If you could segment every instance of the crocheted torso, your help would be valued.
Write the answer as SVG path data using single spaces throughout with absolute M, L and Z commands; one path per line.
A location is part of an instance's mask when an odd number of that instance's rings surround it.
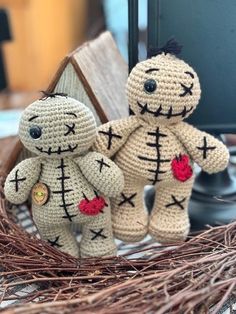
M 132 133 L 127 142 L 117 154 L 115 160 L 115 161 L 120 168 L 128 174 L 126 175 L 137 180 L 146 181 L 146 184 L 154 185 L 163 182 L 175 182 L 176 180 L 173 175 L 172 163 L 178 160 L 181 164 L 181 156 L 187 156 L 187 152 L 182 144 L 170 130 L 167 126 L 161 125 L 158 126 L 145 124 Z M 193 166 L 189 163 L 190 167 Z
M 83 223 L 92 219 L 91 215 L 83 215 L 78 207 L 82 200 L 92 200 L 96 198 L 96 192 L 94 189 L 83 176 L 77 164 L 72 159 L 67 157 L 68 158 L 54 159 L 40 159 L 41 163 L 41 172 L 39 182 L 46 184 L 49 189 L 49 198 L 47 203 L 40 207 L 34 204 L 32 207 L 33 217 L 37 216 L 37 220 L 44 220 L 47 216 L 51 214 L 55 223 L 63 221 L 70 223 L 71 222 Z

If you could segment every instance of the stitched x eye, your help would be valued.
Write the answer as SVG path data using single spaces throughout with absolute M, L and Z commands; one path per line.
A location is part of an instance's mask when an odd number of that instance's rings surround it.
M 69 135 L 71 133 L 75 134 L 75 129 L 74 131 L 75 126 L 75 122 L 74 124 L 73 122 L 71 126 L 67 124 L 64 125 L 68 128 L 68 129 L 66 133 L 63 135 L 65 136 Z
M 180 84 L 182 87 L 184 91 L 184 92 L 178 95 L 181 97 L 183 97 L 187 95 L 187 94 L 192 95 L 193 82 L 190 86 L 190 87 L 187 86 L 181 83 Z

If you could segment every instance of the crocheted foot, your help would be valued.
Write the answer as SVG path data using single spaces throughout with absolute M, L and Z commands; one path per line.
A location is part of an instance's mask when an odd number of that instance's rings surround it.
M 143 199 L 143 186 L 135 186 L 135 184 L 126 182 L 125 187 L 123 191 L 118 198 L 112 199 L 111 203 L 112 213 L 112 222 L 113 230 L 115 237 L 125 242 L 134 242 L 142 240 L 146 236 L 148 227 L 148 219 L 147 214 L 144 208 Z
M 116 247 L 113 247 L 113 249 L 108 250 L 109 249 L 107 246 L 107 250 L 105 249 L 103 247 L 103 251 L 101 251 L 101 255 L 96 255 L 96 257 L 109 257 L 115 256 L 117 255 L 117 251 Z M 93 254 L 93 251 L 89 250 L 84 246 L 83 245 L 83 249 L 81 249 L 80 253 L 80 257 L 83 258 L 88 258 L 95 257 Z
M 148 221 L 147 217 L 137 217 L 137 222 L 133 222 L 133 221 L 129 219 L 127 223 L 124 224 L 124 218 L 121 218 L 120 221 L 123 225 L 121 228 L 118 220 L 117 224 L 113 224 L 113 228 L 114 236 L 118 239 L 125 242 L 138 242 L 145 238 L 148 230 L 147 224 L 148 226 Z M 130 222 L 132 221 L 132 224 L 131 226 L 128 222 Z
M 150 219 L 149 228 L 149 232 L 152 237 L 158 242 L 163 243 L 167 243 L 183 241 L 185 240 L 189 232 L 190 226 L 188 214 L 187 209 L 192 187 L 192 180 L 185 183 L 180 183 L 177 185 L 169 187 L 159 187 L 157 191 L 156 197 L 153 210 Z
M 53 247 L 58 249 L 75 257 L 79 257 L 79 246 L 71 229 L 69 225 L 65 226 L 64 225 L 56 226 L 50 226 L 52 225 L 47 226 L 45 225 L 41 226 L 37 225 L 37 227 L 42 238 L 46 241 Z
M 80 256 L 84 258 L 86 257 L 107 256 L 115 256 L 117 252 L 112 230 L 111 222 L 110 203 L 106 200 L 107 205 L 99 215 L 95 216 L 93 220 L 86 224 L 82 226 L 82 237 L 80 245 Z
M 174 243 L 185 240 L 189 232 L 189 224 L 187 224 L 183 227 L 186 227 L 178 230 L 166 230 L 162 229 L 157 225 L 159 224 L 154 225 L 152 222 L 149 227 L 149 233 L 157 242 L 162 243 Z

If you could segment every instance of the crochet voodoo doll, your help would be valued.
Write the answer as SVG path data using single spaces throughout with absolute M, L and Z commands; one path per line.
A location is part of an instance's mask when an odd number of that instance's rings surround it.
M 176 42 L 169 41 L 165 47 L 158 50 L 153 57 L 137 64 L 130 73 L 127 84 L 127 93 L 129 105 L 133 115 L 127 118 L 109 122 L 99 127 L 94 149 L 110 157 L 114 157 L 115 162 L 123 172 L 125 179 L 125 186 L 122 192 L 111 203 L 113 229 L 115 236 L 124 241 L 139 241 L 148 233 L 159 242 L 172 242 L 185 239 L 189 231 L 190 226 L 187 208 L 194 180 L 193 167 L 193 162 L 197 163 L 203 170 L 209 173 L 219 172 L 226 168 L 229 158 L 229 153 L 223 143 L 208 134 L 197 129 L 183 121 L 193 112 L 199 102 L 201 91 L 197 73 L 185 62 L 175 56 L 180 52 L 180 48 Z M 150 217 L 148 217 L 143 204 L 143 189 L 145 185 L 153 185 L 156 191 L 155 201 Z
M 91 111 L 83 104 L 74 99 L 61 94 L 47 94 L 44 98 L 36 101 L 26 108 L 20 121 L 19 132 L 20 139 L 26 148 L 37 155 L 37 157 L 27 159 L 18 164 L 9 174 L 5 183 L 5 194 L 7 199 L 14 204 L 19 204 L 25 202 L 31 193 L 33 219 L 43 239 L 55 247 L 74 256 L 79 256 L 79 247 L 71 229 L 71 223 L 81 224 L 82 238 L 80 244 L 80 257 L 93 256 L 115 255 L 116 251 L 112 230 L 109 202 L 101 194 L 111 197 L 118 196 L 124 187 L 124 179 L 121 171 L 114 163 L 102 154 L 88 151 L 94 142 L 96 135 L 96 129 L 95 120 Z

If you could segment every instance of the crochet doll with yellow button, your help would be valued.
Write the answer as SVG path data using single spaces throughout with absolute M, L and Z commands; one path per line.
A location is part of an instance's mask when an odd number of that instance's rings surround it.
M 170 40 L 165 47 L 158 50 L 154 56 L 147 60 L 137 64 L 130 73 L 127 84 L 127 95 L 130 108 L 134 115 L 120 120 L 109 122 L 99 127 L 94 149 L 110 157 L 114 157 L 114 161 L 124 173 L 125 181 L 125 187 L 118 197 L 114 198 L 111 205 L 113 229 L 115 236 L 124 241 L 140 241 L 148 233 L 159 242 L 173 242 L 185 239 L 189 231 L 190 226 L 187 208 L 194 180 L 193 167 L 193 162 L 197 163 L 203 170 L 209 173 L 215 173 L 221 171 L 227 167 L 229 156 L 227 148 L 218 140 L 212 136 L 195 128 L 184 121 L 193 112 L 199 102 L 201 91 L 197 73 L 185 62 L 175 56 L 180 52 L 180 48 L 176 42 Z M 145 185 L 154 185 L 156 192 L 155 201 L 150 217 L 148 217 L 143 205 L 143 190 Z
M 26 148 L 38 156 L 24 160 L 13 169 L 8 176 L 5 183 L 5 194 L 7 199 L 14 204 L 19 204 L 25 202 L 31 193 L 33 219 L 43 239 L 56 248 L 75 256 L 79 256 L 79 247 L 71 228 L 72 223 L 81 224 L 82 238 L 80 245 L 80 257 L 114 255 L 116 251 L 112 230 L 109 202 L 102 196 L 113 197 L 120 195 L 124 185 L 124 179 L 121 171 L 112 161 L 100 153 L 89 152 L 96 136 L 96 129 L 95 120 L 91 111 L 82 103 L 63 94 L 46 94 L 43 98 L 34 102 L 24 110 L 20 123 L 19 135 L 22 142 Z

